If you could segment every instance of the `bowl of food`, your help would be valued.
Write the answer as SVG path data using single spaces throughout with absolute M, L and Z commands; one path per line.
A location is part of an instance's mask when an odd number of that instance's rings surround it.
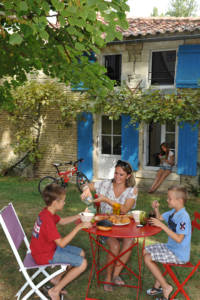
M 134 210 L 132 211 L 131 212 L 131 213 L 135 221 L 136 222 L 140 223 L 141 219 L 141 216 L 145 216 L 143 215 L 146 214 L 144 211 L 140 210 Z
M 79 214 L 80 218 L 82 222 L 91 222 L 91 221 L 94 217 L 95 214 L 91 212 L 82 212 L 80 213 Z

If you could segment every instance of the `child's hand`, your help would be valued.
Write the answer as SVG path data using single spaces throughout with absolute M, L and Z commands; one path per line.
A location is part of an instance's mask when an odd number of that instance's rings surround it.
M 156 200 L 155 199 L 152 203 L 152 208 L 154 209 L 159 208 L 159 204 L 160 205 L 158 201 Z
M 157 227 L 161 227 L 162 229 L 163 225 L 162 221 L 158 220 L 160 219 L 154 218 L 150 218 L 149 220 L 149 224 Z
M 91 222 L 82 222 L 81 224 L 81 228 L 91 228 L 93 226 Z

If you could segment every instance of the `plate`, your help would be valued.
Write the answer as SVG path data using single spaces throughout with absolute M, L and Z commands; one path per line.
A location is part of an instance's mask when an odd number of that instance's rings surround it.
M 114 223 L 116 224 L 113 223 L 114 226 L 122 226 L 130 224 L 130 220 L 129 222 L 123 223 Z

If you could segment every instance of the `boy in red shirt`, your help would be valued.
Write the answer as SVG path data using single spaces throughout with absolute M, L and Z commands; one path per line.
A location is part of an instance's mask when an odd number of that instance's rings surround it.
M 72 267 L 65 275 L 61 274 L 53 278 L 51 282 L 54 286 L 48 290 L 48 294 L 52 300 L 60 300 L 60 295 L 63 288 L 70 282 L 81 274 L 87 268 L 87 263 L 84 251 L 80 248 L 68 244 L 82 228 L 89 228 L 92 226 L 90 222 L 84 222 L 79 224 L 68 234 L 62 238 L 57 229 L 56 224 L 65 225 L 73 222 L 79 219 L 79 215 L 62 218 L 55 213 L 63 209 L 65 202 L 66 194 L 66 190 L 62 187 L 54 183 L 47 186 L 44 190 L 42 196 L 47 206 L 41 211 L 34 225 L 30 246 L 32 255 L 37 264 L 59 263 L 70 264 Z

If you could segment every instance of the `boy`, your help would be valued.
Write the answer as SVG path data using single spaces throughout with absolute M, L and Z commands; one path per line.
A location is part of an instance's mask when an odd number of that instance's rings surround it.
M 155 278 L 155 282 L 153 288 L 147 290 L 147 294 L 153 296 L 158 294 L 163 293 L 163 297 L 157 298 L 155 299 L 166 300 L 171 298 L 169 296 L 173 290 L 172 286 L 167 283 L 156 263 L 156 262 L 167 263 L 176 263 L 180 264 L 188 262 L 190 257 L 191 229 L 191 223 L 190 218 L 184 206 L 186 202 L 187 198 L 187 192 L 185 188 L 180 186 L 173 186 L 168 189 L 168 200 L 167 198 L 168 205 L 171 210 L 164 213 L 160 216 L 159 208 L 159 204 L 156 200 L 152 204 L 157 218 L 151 218 L 150 223 L 155 226 L 161 227 L 165 231 L 168 236 L 168 242 L 165 244 L 156 244 L 145 247 L 144 254 L 144 261 L 146 265 L 152 273 Z M 168 226 L 163 223 L 163 220 L 168 223 Z
M 56 224 L 65 225 L 73 222 L 79 219 L 79 215 L 72 216 L 64 218 L 59 217 L 56 213 L 64 208 L 66 194 L 66 190 L 62 187 L 54 183 L 47 186 L 42 193 L 43 199 L 47 206 L 41 211 L 35 223 L 32 234 L 30 246 L 32 255 L 35 260 L 38 264 L 59 263 L 69 263 L 72 267 L 65 275 L 61 274 L 53 278 L 50 282 L 54 285 L 47 290 L 49 295 L 52 300 L 60 300 L 61 291 L 66 294 L 68 292 L 62 290 L 66 285 L 81 274 L 87 268 L 87 263 L 84 252 L 81 248 L 70 246 L 69 243 L 82 228 L 88 228 L 92 226 L 89 222 L 80 223 L 68 234 L 64 237 L 61 237 L 56 227 Z

